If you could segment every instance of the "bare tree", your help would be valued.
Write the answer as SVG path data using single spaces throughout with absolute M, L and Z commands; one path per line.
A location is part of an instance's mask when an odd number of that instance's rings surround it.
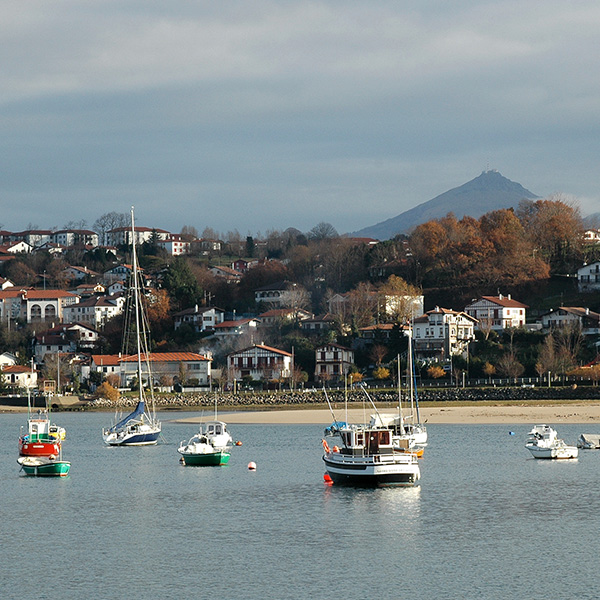
M 337 230 L 329 223 L 321 222 L 312 228 L 308 234 L 309 238 L 315 241 L 320 241 L 322 240 L 335 238 L 339 237 Z
M 96 220 L 93 226 L 95 231 L 99 236 L 101 241 L 101 245 L 106 245 L 107 241 L 107 233 L 113 229 L 120 227 L 128 226 L 130 217 L 127 214 L 123 213 L 110 212 L 103 215 Z

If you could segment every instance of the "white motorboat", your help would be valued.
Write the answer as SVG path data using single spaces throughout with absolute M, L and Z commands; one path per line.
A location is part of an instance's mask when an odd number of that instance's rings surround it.
M 186 465 L 199 466 L 213 466 L 227 464 L 230 457 L 230 449 L 233 444 L 233 440 L 226 427 L 224 422 L 215 420 L 206 423 L 203 429 L 201 425 L 199 432 L 186 442 L 181 442 L 178 452 L 182 455 L 182 460 Z
M 547 425 L 536 425 L 529 433 L 525 447 L 530 451 L 534 458 L 545 459 L 570 459 L 577 458 L 579 449 L 575 446 L 567 445 L 563 440 L 558 438 L 557 431 Z

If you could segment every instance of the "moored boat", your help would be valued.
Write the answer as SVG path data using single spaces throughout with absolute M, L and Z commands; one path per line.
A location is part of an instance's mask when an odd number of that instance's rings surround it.
M 187 466 L 218 466 L 227 464 L 230 457 L 230 450 L 233 443 L 233 439 L 227 430 L 226 424 L 222 421 L 214 420 L 206 423 L 204 428 L 201 426 L 198 433 L 193 436 L 190 440 L 186 442 L 182 441 L 178 450 L 182 457 L 183 463 Z
M 129 309 L 134 313 L 131 320 L 135 334 L 137 355 L 127 357 L 123 360 L 135 360 L 137 368 L 138 401 L 135 410 L 102 432 L 104 442 L 111 446 L 140 446 L 153 445 L 157 443 L 161 433 L 161 423 L 156 417 L 154 405 L 154 386 L 153 377 L 150 365 L 151 359 L 149 350 L 148 335 L 149 328 L 147 318 L 142 304 L 140 275 L 136 250 L 136 239 L 134 213 L 132 208 L 131 213 L 132 255 L 133 271 L 130 289 L 130 300 Z M 127 341 L 129 332 L 125 331 L 125 341 Z M 148 391 L 144 388 L 146 383 Z
M 69 474 L 71 463 L 58 458 L 57 460 L 54 456 L 45 457 L 39 456 L 21 456 L 17 460 L 23 471 L 30 476 L 64 477 Z
M 600 434 L 581 434 L 578 439 L 577 443 L 577 447 L 581 449 L 600 449 Z
M 65 429 L 51 423 L 49 409 L 40 409 L 34 414 L 32 413 L 30 400 L 28 397 L 28 411 L 27 432 L 23 431 L 23 427 L 19 439 L 19 456 L 40 456 L 42 457 L 59 454 L 62 442 L 65 436 Z
M 529 434 L 525 446 L 536 459 L 570 459 L 577 458 L 578 454 L 578 449 L 576 446 L 568 445 L 563 440 L 558 438 L 557 431 L 547 425 L 538 425 L 533 427 Z
M 375 487 L 415 485 L 420 478 L 420 470 L 416 453 L 395 451 L 392 440 L 392 429 L 357 425 L 343 428 L 339 432 L 342 446 L 330 449 L 327 441 L 323 440 L 324 453 L 323 458 L 327 473 L 334 484 L 362 487 Z

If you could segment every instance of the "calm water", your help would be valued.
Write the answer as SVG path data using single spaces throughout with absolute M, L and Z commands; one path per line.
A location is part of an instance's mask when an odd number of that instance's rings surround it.
M 18 433 L 26 415 L 1 415 L 1 527 L 0 598 L 135 599 L 264 599 L 529 598 L 541 595 L 559 599 L 596 597 L 600 584 L 597 553 L 600 530 L 600 451 L 582 452 L 578 461 L 550 462 L 532 460 L 523 445 L 529 426 L 429 425 L 430 444 L 421 463 L 422 477 L 420 487 L 360 490 L 324 486 L 321 456 L 321 426 L 293 425 L 231 425 L 232 436 L 244 445 L 233 449 L 229 466 L 218 468 L 185 468 L 178 463 L 177 443 L 193 434 L 196 426 L 175 424 L 168 420 L 190 414 L 162 414 L 165 444 L 143 448 L 111 448 L 103 446 L 99 430 L 112 419 L 108 414 L 56 413 L 54 421 L 68 429 L 63 456 L 72 462 L 71 475 L 65 479 L 24 477 L 16 463 Z M 568 441 L 574 441 L 581 431 L 600 432 L 599 426 L 561 425 L 557 431 Z M 249 461 L 257 462 L 256 472 L 247 471 Z

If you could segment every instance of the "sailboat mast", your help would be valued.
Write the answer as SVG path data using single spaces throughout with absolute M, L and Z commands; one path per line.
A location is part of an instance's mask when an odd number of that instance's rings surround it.
M 133 278 L 134 288 L 133 286 L 135 311 L 137 351 L 138 388 L 139 401 L 143 402 L 142 361 L 141 356 L 142 348 L 141 335 L 140 294 L 138 280 L 139 280 L 136 247 L 135 230 L 134 209 L 132 206 L 131 210 L 132 254 Z
M 410 410 L 410 414 L 414 414 L 414 409 L 413 405 L 414 401 L 414 386 L 413 367 L 412 344 L 412 323 L 409 323 L 408 336 L 408 350 L 407 373 L 409 384 Z
M 401 362 L 400 353 L 397 356 L 397 366 L 398 388 L 398 410 L 399 414 L 400 424 L 403 425 L 403 420 L 401 400 Z

